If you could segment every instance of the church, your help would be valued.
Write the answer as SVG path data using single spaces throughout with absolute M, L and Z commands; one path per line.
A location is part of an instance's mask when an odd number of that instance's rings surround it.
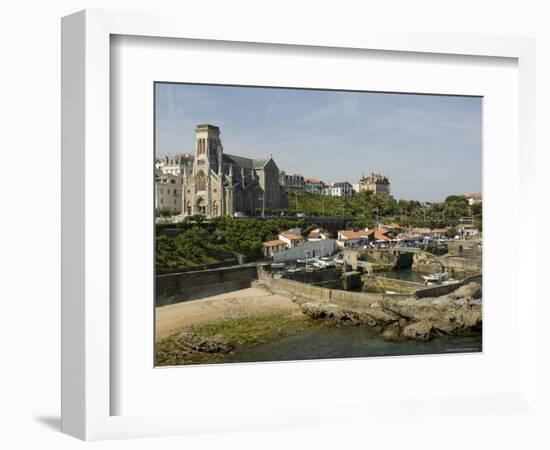
M 248 216 L 262 214 L 269 211 L 286 208 L 287 204 L 286 192 L 284 188 L 284 173 L 281 173 L 272 157 L 261 159 L 253 159 L 224 153 L 220 137 L 220 127 L 208 124 L 202 124 L 196 126 L 195 154 L 181 159 L 181 215 L 186 216 L 201 214 L 209 218 L 223 215 L 236 216 L 244 215 Z

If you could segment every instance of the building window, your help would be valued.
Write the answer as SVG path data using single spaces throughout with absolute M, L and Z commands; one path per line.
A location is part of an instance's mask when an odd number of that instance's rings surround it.
M 191 215 L 192 214 L 192 210 L 191 203 L 189 200 L 187 203 L 187 215 Z
M 162 204 L 163 204 L 163 200 L 161 197 L 160 202 Z
M 175 188 L 173 191 L 173 195 L 176 196 L 177 195 L 177 191 Z

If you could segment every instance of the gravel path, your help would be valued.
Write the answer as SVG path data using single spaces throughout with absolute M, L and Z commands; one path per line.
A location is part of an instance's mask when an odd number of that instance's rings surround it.
M 302 315 L 300 307 L 286 297 L 271 294 L 261 289 L 255 288 L 244 289 L 206 298 L 169 305 L 156 308 L 156 341 L 189 325 L 213 322 L 225 319 L 231 319 L 256 315 L 264 315 L 282 311 L 289 311 Z

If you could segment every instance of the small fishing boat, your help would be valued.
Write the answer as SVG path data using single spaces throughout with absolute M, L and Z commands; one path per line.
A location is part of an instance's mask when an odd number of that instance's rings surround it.
M 446 272 L 439 272 L 441 273 L 436 273 L 429 275 L 422 275 L 423 280 L 428 284 L 429 283 L 442 283 L 448 280 L 450 275 Z

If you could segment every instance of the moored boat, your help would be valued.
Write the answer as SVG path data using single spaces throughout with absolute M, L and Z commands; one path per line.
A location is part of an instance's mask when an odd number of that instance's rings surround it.
M 439 272 L 441 273 L 436 273 L 429 275 L 422 275 L 423 280 L 427 283 L 441 283 L 449 280 L 449 274 L 446 272 Z

